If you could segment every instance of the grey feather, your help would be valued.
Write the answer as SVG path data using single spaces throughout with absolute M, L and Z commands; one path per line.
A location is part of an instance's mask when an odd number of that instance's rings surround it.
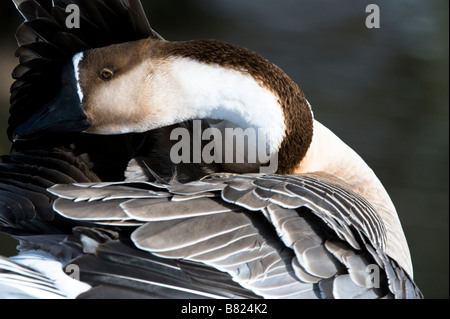
M 155 252 L 168 251 L 191 246 L 196 246 L 192 249 L 199 249 L 196 244 L 218 236 L 232 232 L 246 227 L 250 223 L 243 223 L 239 214 L 234 214 L 225 218 L 221 214 L 217 216 L 209 215 L 199 218 L 189 218 L 178 221 L 158 222 L 148 223 L 142 226 L 132 234 L 132 238 L 136 245 L 142 249 Z M 193 254 L 199 254 L 198 251 Z
M 317 277 L 312 275 L 307 272 L 299 262 L 297 258 L 293 258 L 292 266 L 296 275 L 302 282 L 309 283 L 319 283 L 323 281 L 323 278 Z
M 333 296 L 337 299 L 374 299 L 382 297 L 376 293 L 375 290 L 371 289 L 362 288 L 354 283 L 352 279 L 351 279 L 349 275 L 341 275 L 336 278 L 333 283 Z
M 171 195 L 166 192 L 157 192 L 150 190 L 141 189 L 134 187 L 110 184 L 64 184 L 56 185 L 49 189 L 49 192 L 59 197 L 72 200 L 76 202 L 81 201 L 88 201 L 119 199 L 144 198 L 151 198 L 168 197 Z
M 198 181 L 200 182 L 191 182 L 186 184 L 182 184 L 168 185 L 167 188 L 172 194 L 185 195 L 192 195 L 201 193 L 205 192 L 220 191 L 227 186 L 226 184 L 220 183 L 215 184 L 206 182 Z
M 222 198 L 228 202 L 233 203 L 240 206 L 253 211 L 260 210 L 267 206 L 267 200 L 263 199 L 256 194 L 253 189 L 249 189 L 241 191 L 230 187 L 225 187 L 222 193 Z
M 129 216 L 137 220 L 148 221 L 168 220 L 203 215 L 208 215 L 221 213 L 239 209 L 235 206 L 232 206 L 225 202 L 210 198 L 197 198 L 190 201 L 170 201 L 165 198 L 161 199 L 135 199 L 122 203 L 121 207 L 127 214 Z
M 118 221 L 131 220 L 132 218 L 127 215 L 121 208 L 119 205 L 124 200 L 95 201 L 90 201 L 76 202 L 62 198 L 58 198 L 54 204 L 54 210 L 66 218 L 84 221 Z
M 203 192 L 203 193 L 188 195 L 173 195 L 172 199 L 170 200 L 175 201 L 185 201 L 199 198 L 206 197 L 216 197 L 217 195 L 216 193 L 210 192 Z
M 389 259 L 382 251 L 384 225 L 368 230 L 379 221 L 374 210 L 335 184 L 328 187 L 331 181 L 324 182 L 313 176 L 241 175 L 239 176 L 214 176 L 205 180 L 182 184 L 165 185 L 156 183 L 146 184 L 120 183 L 72 186 L 79 189 L 71 195 L 69 186 L 52 188 L 55 195 L 72 199 L 58 199 L 55 203 L 55 210 L 66 216 L 77 219 L 105 224 L 141 224 L 130 237 L 138 248 L 164 258 L 201 262 L 208 266 L 227 273 L 243 287 L 259 295 L 269 298 L 325 297 L 330 298 L 352 297 L 356 298 L 387 297 L 390 293 L 402 290 L 416 292 L 414 284 L 408 285 L 407 275 L 397 272 L 392 265 L 386 273 L 387 278 L 403 278 L 391 281 L 390 290 L 365 288 L 366 265 L 376 261 L 383 270 Z M 364 221 L 365 211 L 369 211 L 369 222 Z M 107 212 L 98 214 L 104 208 Z M 131 191 L 137 186 L 135 194 Z

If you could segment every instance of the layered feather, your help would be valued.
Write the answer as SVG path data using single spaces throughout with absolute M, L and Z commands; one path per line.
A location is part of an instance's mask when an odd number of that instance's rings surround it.
M 408 295 L 420 296 L 420 290 L 404 287 L 414 287 L 414 283 L 397 265 L 384 252 L 383 225 L 376 212 L 362 199 L 352 194 L 330 178 L 325 182 L 313 175 L 282 176 L 278 175 L 249 175 L 235 176 L 215 176 L 191 183 L 171 185 L 144 182 L 59 185 L 52 187 L 49 191 L 60 198 L 55 201 L 54 210 L 67 218 L 106 225 L 116 225 L 125 222 L 140 226 L 130 234 L 135 247 L 160 257 L 180 261 L 197 262 L 229 274 L 231 278 L 245 288 L 260 296 L 268 298 L 303 298 L 396 297 Z M 370 267 L 376 266 L 380 273 L 378 286 L 370 284 Z M 341 196 L 352 197 L 353 206 L 344 206 Z M 298 186 L 300 184 L 310 185 L 308 191 Z M 99 211 L 112 212 L 103 216 Z

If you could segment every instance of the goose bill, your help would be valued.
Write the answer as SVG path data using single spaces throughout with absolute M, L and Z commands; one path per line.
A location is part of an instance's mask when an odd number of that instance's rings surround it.
M 60 93 L 50 102 L 43 107 L 26 121 L 17 128 L 14 135 L 14 141 L 28 140 L 33 139 L 48 133 L 63 132 L 83 132 L 89 127 L 86 116 L 82 108 L 79 96 L 77 92 L 77 84 L 72 63 L 68 63 L 63 69 L 61 83 L 62 87 Z

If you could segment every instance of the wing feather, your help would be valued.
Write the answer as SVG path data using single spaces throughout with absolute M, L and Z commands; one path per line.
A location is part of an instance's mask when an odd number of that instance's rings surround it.
M 410 295 L 417 291 L 398 267 L 389 266 L 389 258 L 384 252 L 384 226 L 376 212 L 367 202 L 331 180 L 308 175 L 287 176 L 273 175 L 249 175 L 234 176 L 213 176 L 204 180 L 183 184 L 164 185 L 157 183 L 114 183 L 57 185 L 50 189 L 51 193 L 60 197 L 55 203 L 55 210 L 69 218 L 98 223 L 116 225 L 120 222 L 140 226 L 131 234 L 131 239 L 138 248 L 162 258 L 200 263 L 227 274 L 243 287 L 260 296 L 271 298 L 291 298 L 310 297 L 345 298 L 389 297 L 402 291 Z M 367 266 L 376 263 L 388 280 L 380 287 L 366 287 Z

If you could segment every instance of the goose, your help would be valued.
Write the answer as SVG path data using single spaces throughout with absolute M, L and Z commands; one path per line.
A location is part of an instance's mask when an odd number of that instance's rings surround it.
M 12 0 L 26 21 L 17 30 L 19 65 L 14 69 L 8 136 L 13 142 L 11 154 L 2 156 L 0 163 L 0 230 L 20 240 L 19 255 L 10 258 L 0 257 L 0 293 L 2 297 L 38 298 L 423 298 L 414 281 L 409 249 L 395 208 L 382 184 L 362 158 L 314 117 L 312 109 L 303 92 L 281 69 L 251 50 L 215 40 L 166 41 L 150 27 L 139 0 L 86 1 L 82 0 L 49 1 Z M 179 143 L 170 136 L 177 130 L 189 133 L 189 142 L 209 130 L 223 139 L 228 130 L 259 130 L 258 141 L 243 143 L 243 154 L 254 144 L 267 156 L 266 161 L 234 160 L 175 162 L 171 151 Z M 68 29 L 65 25 L 68 4 L 80 6 L 80 29 Z M 214 154 L 227 155 L 226 140 L 215 140 Z

